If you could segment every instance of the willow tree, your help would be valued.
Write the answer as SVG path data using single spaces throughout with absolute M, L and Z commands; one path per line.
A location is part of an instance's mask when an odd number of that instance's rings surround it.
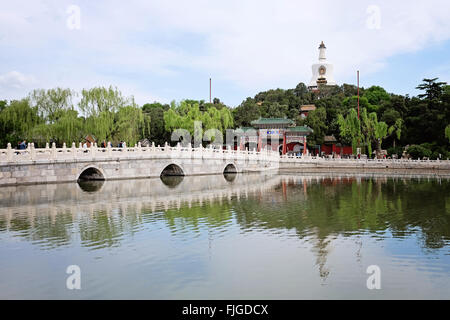
M 345 118 L 339 113 L 337 120 L 340 128 L 340 135 L 346 139 L 351 140 L 352 148 L 355 155 L 357 150 L 359 146 L 363 137 L 361 130 L 361 122 L 355 109 L 351 109 Z
M 70 109 L 69 110 L 59 111 L 57 120 L 53 123 L 48 123 L 44 122 L 34 127 L 32 133 L 33 140 L 41 146 L 45 145 L 46 142 L 55 142 L 59 147 L 64 143 L 71 146 L 72 142 L 77 143 L 83 141 L 85 125 L 83 118 L 78 117 L 78 111 Z
M 193 138 L 195 143 L 202 140 L 202 126 L 198 125 L 203 121 L 202 113 L 199 108 L 199 105 L 195 103 L 191 104 L 186 101 L 181 101 L 180 105 L 171 108 L 167 111 L 164 114 L 165 129 L 169 132 L 173 132 L 179 129 L 183 129 L 188 131 L 192 139 Z
M 124 141 L 131 146 L 136 144 L 140 139 L 150 135 L 150 117 L 144 114 L 141 108 L 133 106 L 127 106 L 119 108 L 119 109 L 115 116 L 115 125 L 114 140 L 119 141 Z
M 445 133 L 446 139 L 447 137 L 450 143 L 450 125 L 448 125 L 445 129 Z
M 21 140 L 32 140 L 32 132 L 33 128 L 43 122 L 42 118 L 39 116 L 37 108 L 30 106 L 29 99 L 24 99 L 20 100 L 15 100 L 10 102 L 9 105 L 5 106 L 0 113 L 0 124 L 4 133 L 1 138 L 3 145 L 9 142 L 14 145 Z
M 362 127 L 361 129 L 363 138 L 367 147 L 367 152 L 369 157 L 372 157 L 372 142 L 376 141 L 376 135 L 375 131 L 376 131 L 377 116 L 375 112 L 368 114 L 366 108 L 362 108 L 361 113 L 361 123 Z
M 37 89 L 31 92 L 29 95 L 30 104 L 35 107 L 37 107 L 39 113 L 42 118 L 44 118 L 47 123 L 53 123 L 61 116 L 65 110 L 73 110 L 74 106 L 73 107 L 72 99 L 75 94 L 71 89 L 55 88 L 46 90 L 44 89 Z
M 86 118 L 86 133 L 91 133 L 96 137 L 98 141 L 105 140 L 112 140 L 115 129 L 115 113 L 121 108 L 127 106 L 135 106 L 134 97 L 124 97 L 118 89 L 111 86 L 109 88 L 99 87 L 88 89 L 83 89 L 81 95 L 81 99 L 79 103 L 79 108 L 83 113 Z
M 216 134 L 211 132 L 213 131 L 222 133 L 222 139 L 225 130 L 233 126 L 233 118 L 231 112 L 228 108 L 222 108 L 219 110 L 212 106 L 207 108 L 204 112 L 201 111 L 198 102 L 186 101 L 182 101 L 178 106 L 173 106 L 167 111 L 164 114 L 165 129 L 170 132 L 179 129 L 186 129 L 194 140 L 194 144 L 203 140 L 203 131 L 209 131 L 210 135 L 207 137 L 212 141 L 217 140 Z

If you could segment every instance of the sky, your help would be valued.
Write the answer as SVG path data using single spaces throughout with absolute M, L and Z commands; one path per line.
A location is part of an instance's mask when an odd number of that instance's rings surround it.
M 242 0 L 138 1 L 98 0 L 94 1 L 74 0 L 18 0 L 12 1 L 0 0 L 0 99 L 16 99 L 25 97 L 32 89 L 62 87 L 77 90 L 101 86 L 117 86 L 125 96 L 133 95 L 138 104 L 158 101 L 166 103 L 186 99 L 209 100 L 209 78 L 212 78 L 212 95 L 232 107 L 237 106 L 246 98 L 268 89 L 293 88 L 300 82 L 308 84 L 312 76 L 311 65 L 318 60 L 318 45 L 324 40 L 327 48 L 327 58 L 334 64 L 335 82 L 356 84 L 356 70 L 360 71 L 362 87 L 378 85 L 393 93 L 417 95 L 416 87 L 423 78 L 439 77 L 441 81 L 450 82 L 450 4 L 448 0 L 406 1 L 349 0 L 339 1 L 262 0 L 248 1 Z

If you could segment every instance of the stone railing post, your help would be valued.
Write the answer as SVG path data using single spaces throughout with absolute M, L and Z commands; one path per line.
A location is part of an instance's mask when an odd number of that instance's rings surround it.
M 44 155 L 46 156 L 44 157 L 50 157 L 51 153 L 49 146 L 49 144 L 50 143 L 46 142 Z
M 75 141 L 74 143 L 73 141 L 71 149 L 72 157 L 75 159 L 77 155 L 76 153 L 77 153 Z
M 13 153 L 11 145 L 11 143 L 8 143 L 7 146 L 7 161 L 10 162 L 12 161 L 13 157 Z
M 55 160 L 56 160 L 57 156 L 57 154 L 56 145 L 54 141 L 52 144 L 52 159 Z
M 112 157 L 112 149 L 111 142 L 108 142 L 107 147 L 107 154 L 109 158 Z
M 197 149 L 198 149 L 199 158 L 202 159 L 203 157 L 203 150 L 204 152 L 203 147 L 203 146 L 204 145 L 200 144 Z
M 92 145 L 91 143 L 90 149 L 91 157 L 94 158 L 95 158 L 96 152 L 96 145 L 94 142 Z
M 123 151 L 125 155 L 128 151 L 128 149 L 125 141 L 123 144 Z
M 67 152 L 67 147 L 65 141 L 63 144 L 62 150 L 63 156 L 65 156 Z
M 31 143 L 29 144 L 30 148 L 30 154 L 31 160 L 35 160 L 36 158 L 36 153 L 34 145 L 34 143 Z
M 169 153 L 170 152 L 168 143 L 166 141 L 164 147 L 164 152 L 167 153 Z

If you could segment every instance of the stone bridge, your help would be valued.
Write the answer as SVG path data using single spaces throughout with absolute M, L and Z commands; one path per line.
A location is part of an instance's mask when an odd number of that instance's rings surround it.
M 139 145 L 132 147 L 117 148 L 109 146 L 105 148 L 99 148 L 95 146 L 88 148 L 76 147 L 74 143 L 69 149 L 65 146 L 59 148 L 47 146 L 36 150 L 31 142 L 26 150 L 14 150 L 9 143 L 7 149 L 0 149 L 0 186 L 13 185 L 70 182 L 81 180 L 111 180 L 158 177 L 165 176 L 186 176 L 270 171 L 275 170 L 316 173 L 321 172 L 340 173 L 422 174 L 450 175 L 450 160 L 364 159 L 334 159 L 306 156 L 280 156 L 278 152 L 264 149 L 259 152 L 254 151 L 210 148 L 197 148 L 177 146 L 172 148 L 166 144 L 164 147 L 143 147 Z
M 8 143 L 8 148 L 0 150 L 0 185 L 35 184 L 44 183 L 71 182 L 81 180 L 109 180 L 158 177 L 166 175 L 179 175 L 184 176 L 252 172 L 264 171 L 278 169 L 280 157 L 278 153 L 270 150 L 255 151 L 207 148 L 200 147 L 196 148 L 179 146 L 170 148 L 167 144 L 163 147 L 144 147 L 140 146 L 117 148 L 109 146 L 105 148 L 94 146 L 88 148 L 76 147 L 74 143 L 70 149 L 65 146 L 59 148 L 46 146 L 46 148 L 36 149 L 31 142 L 26 150 L 14 150 Z

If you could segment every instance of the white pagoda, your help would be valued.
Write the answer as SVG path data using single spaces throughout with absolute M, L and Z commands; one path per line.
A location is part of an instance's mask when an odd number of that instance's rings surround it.
M 313 75 L 308 87 L 313 90 L 318 88 L 318 84 L 331 85 L 336 85 L 333 75 L 333 66 L 331 62 L 327 61 L 325 54 L 326 49 L 325 45 L 322 41 L 319 47 L 319 62 L 312 65 L 312 73 Z

